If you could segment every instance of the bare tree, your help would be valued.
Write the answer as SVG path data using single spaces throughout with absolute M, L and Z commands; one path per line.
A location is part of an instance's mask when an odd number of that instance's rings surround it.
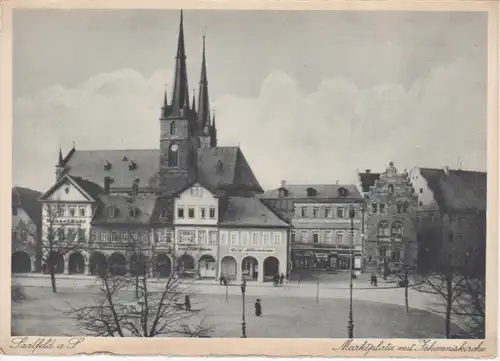
M 113 272 L 109 272 L 107 267 L 99 281 L 100 292 L 95 304 L 81 307 L 74 307 L 70 305 L 66 315 L 76 320 L 77 325 L 86 334 L 90 336 L 132 337 L 153 337 L 160 336 L 201 337 L 206 336 L 214 329 L 210 326 L 204 326 L 203 321 L 196 323 L 194 316 L 200 313 L 201 309 L 192 309 L 187 302 L 186 296 L 191 297 L 193 291 L 188 285 L 184 284 L 178 267 L 174 267 L 168 278 L 164 280 L 160 290 L 155 291 L 148 275 L 149 265 L 141 268 L 142 273 L 131 275 L 120 276 Z M 127 294 L 134 293 L 134 288 L 139 291 L 132 300 L 126 300 Z M 149 263 L 154 260 L 151 256 Z
M 59 270 L 59 263 L 58 254 L 63 257 L 63 266 L 64 264 L 64 256 L 72 251 L 79 249 L 85 244 L 87 238 L 82 229 L 70 227 L 70 224 L 64 222 L 61 212 L 60 203 L 48 203 L 44 205 L 43 216 L 43 226 L 41 246 L 41 253 L 42 263 L 46 265 L 48 273 L 50 274 L 52 289 L 53 293 L 57 293 L 56 280 L 56 274 Z

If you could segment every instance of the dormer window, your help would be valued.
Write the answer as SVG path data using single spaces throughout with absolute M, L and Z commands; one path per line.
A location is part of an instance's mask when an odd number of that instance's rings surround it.
M 115 218 L 116 216 L 116 208 L 114 206 L 110 206 L 108 209 L 108 212 L 109 218 Z
M 129 166 L 129 170 L 135 170 L 137 167 L 137 165 L 135 161 L 131 160 L 130 159 Z
M 106 171 L 110 171 L 111 169 L 111 164 L 110 162 L 106 160 L 104 167 L 105 172 Z
M 317 195 L 317 191 L 313 188 L 307 188 L 307 196 L 310 197 L 315 197 Z
M 221 173 L 223 170 L 223 162 L 220 160 L 217 161 L 216 169 L 217 173 Z
M 338 194 L 340 197 L 344 197 L 347 196 L 348 191 L 347 190 L 346 188 L 342 187 L 341 186 L 338 190 Z
M 279 191 L 279 197 L 284 197 L 288 196 L 288 190 L 284 188 L 280 188 Z
M 125 155 L 122 159 L 122 161 L 126 162 L 127 160 L 128 162 L 128 157 L 126 156 Z

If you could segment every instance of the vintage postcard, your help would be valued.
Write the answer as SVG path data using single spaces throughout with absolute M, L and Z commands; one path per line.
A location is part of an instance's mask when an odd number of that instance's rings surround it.
M 399 2 L 343 1 L 187 1 L 18 1 L 1 2 L 2 211 L 1 352 L 12 355 L 69 355 L 103 353 L 120 355 L 235 356 L 488 357 L 497 355 L 498 90 L 498 5 L 496 1 Z

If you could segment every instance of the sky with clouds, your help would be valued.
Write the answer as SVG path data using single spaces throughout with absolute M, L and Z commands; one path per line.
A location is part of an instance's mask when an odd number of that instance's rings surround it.
M 399 169 L 415 166 L 438 167 L 447 166 L 475 170 L 486 170 L 487 15 L 482 13 L 413 12 L 217 11 L 184 10 L 184 19 L 190 89 L 197 89 L 200 71 L 202 35 L 206 34 L 208 77 L 211 104 L 216 114 L 220 145 L 240 145 L 261 184 L 266 188 L 276 187 L 282 179 L 290 183 L 351 183 L 356 181 L 356 169 L 383 171 L 391 159 Z M 75 141 L 76 149 L 159 148 L 159 115 L 165 85 L 170 94 L 180 12 L 168 10 L 15 10 L 13 19 L 14 67 L 13 184 L 44 191 L 53 183 L 59 145 L 67 152 Z

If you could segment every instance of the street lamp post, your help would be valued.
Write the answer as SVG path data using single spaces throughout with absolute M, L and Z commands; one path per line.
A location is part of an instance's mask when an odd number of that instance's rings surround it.
M 241 285 L 242 299 L 242 324 L 241 322 L 242 330 L 242 334 L 241 338 L 246 338 L 246 330 L 245 311 L 245 298 L 246 284 L 246 280 L 243 280 Z
M 355 209 L 351 206 L 349 211 L 349 215 L 351 222 L 351 232 L 350 267 L 350 279 L 349 290 L 350 294 L 349 299 L 349 312 L 347 328 L 348 334 L 348 338 L 351 339 L 353 338 L 354 323 L 353 322 L 353 309 L 352 305 L 353 295 L 353 264 L 354 259 L 353 255 L 354 243 L 354 225 Z

